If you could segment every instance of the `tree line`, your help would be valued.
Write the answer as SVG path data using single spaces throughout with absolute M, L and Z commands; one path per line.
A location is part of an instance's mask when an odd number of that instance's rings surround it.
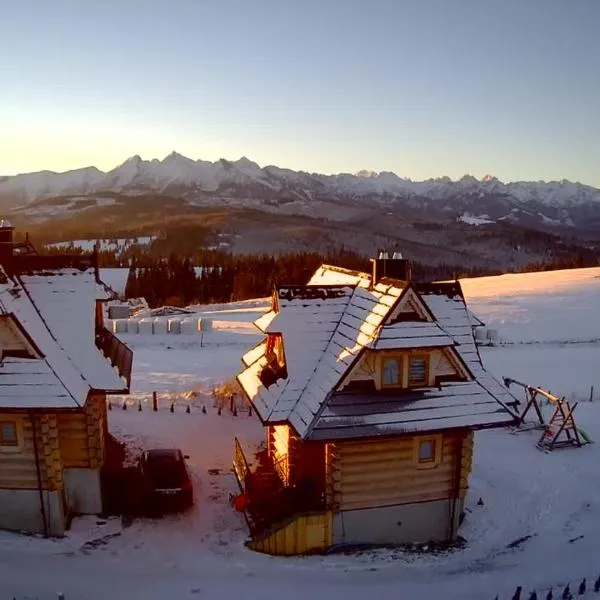
M 321 264 L 325 263 L 344 268 L 369 272 L 371 268 L 369 259 L 354 252 L 342 249 L 324 254 L 313 252 L 296 252 L 275 256 L 264 254 L 238 256 L 229 254 L 223 254 L 210 260 L 205 260 L 201 267 L 195 266 L 190 258 L 173 254 L 166 258 L 158 259 L 148 256 L 139 256 L 133 259 L 129 271 L 125 292 L 125 297 L 144 297 L 151 307 L 166 305 L 179 306 L 237 301 L 269 296 L 276 285 L 304 285 Z M 412 262 L 413 280 L 426 281 L 490 274 L 482 269 L 461 269 L 455 265 L 440 264 L 435 266 Z
M 267 254 L 238 255 L 216 250 L 200 250 L 190 254 L 171 253 L 165 257 L 156 252 L 156 248 L 142 248 L 133 246 L 127 252 L 99 251 L 99 263 L 101 267 L 113 267 L 130 268 L 125 291 L 125 297 L 145 297 L 151 307 L 167 305 L 176 306 L 230 302 L 268 296 L 276 285 L 304 285 L 320 265 L 324 263 L 355 270 L 371 272 L 370 259 L 353 251 L 342 248 L 325 253 L 311 252 L 291 252 L 275 256 Z M 418 281 L 430 281 L 500 274 L 507 271 L 474 267 L 470 268 L 444 263 L 431 265 L 411 260 L 413 280 Z M 533 262 L 508 272 L 526 272 L 598 266 L 598 259 L 595 252 L 577 253 L 574 248 L 563 248 L 563 256 L 550 255 L 546 260 Z M 44 252 L 51 254 L 82 254 L 82 250 L 75 248 L 49 248 Z

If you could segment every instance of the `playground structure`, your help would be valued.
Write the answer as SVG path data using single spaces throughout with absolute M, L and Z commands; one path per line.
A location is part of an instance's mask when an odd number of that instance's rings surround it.
M 523 431 L 533 429 L 542 429 L 542 434 L 537 443 L 537 447 L 545 451 L 550 451 L 557 448 L 566 447 L 580 447 L 591 442 L 590 438 L 576 425 L 574 414 L 577 403 L 572 404 L 563 397 L 556 396 L 540 387 L 534 387 L 505 376 L 504 383 L 507 388 L 513 384 L 521 387 L 525 390 L 526 398 L 526 404 L 524 409 L 518 416 L 517 431 Z M 540 403 L 540 399 L 544 399 L 554 407 L 550 418 L 546 423 Z M 525 418 L 532 409 L 535 414 L 536 419 L 533 424 L 525 422 Z

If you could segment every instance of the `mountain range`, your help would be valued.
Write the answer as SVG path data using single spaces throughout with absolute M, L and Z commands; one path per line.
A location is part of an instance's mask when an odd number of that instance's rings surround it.
M 248 210 L 334 222 L 376 218 L 382 215 L 392 215 L 404 223 L 413 222 L 442 224 L 511 225 L 572 236 L 600 237 L 600 189 L 568 181 L 503 182 L 490 175 L 480 179 L 467 175 L 458 180 L 443 177 L 419 181 L 403 178 L 391 172 L 362 171 L 352 174 L 324 175 L 269 166 L 263 167 L 244 157 L 236 161 L 220 160 L 213 162 L 190 159 L 174 151 L 162 160 L 143 160 L 137 154 L 107 173 L 91 167 L 59 173 L 48 171 L 0 177 L 0 209 L 7 215 L 16 215 L 28 221 L 39 222 L 58 216 L 65 217 L 98 206 L 106 207 L 115 201 L 115 195 L 130 200 L 145 197 L 175 199 L 189 207 L 217 207 L 229 210 Z

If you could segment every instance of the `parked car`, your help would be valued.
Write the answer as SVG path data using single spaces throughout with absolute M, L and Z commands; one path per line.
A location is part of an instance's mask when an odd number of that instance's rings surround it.
M 193 484 L 185 461 L 188 457 L 183 455 L 180 449 L 151 449 L 143 452 L 139 461 L 139 469 L 141 477 L 144 497 L 143 504 L 152 512 L 166 512 L 186 509 L 193 505 L 194 501 Z

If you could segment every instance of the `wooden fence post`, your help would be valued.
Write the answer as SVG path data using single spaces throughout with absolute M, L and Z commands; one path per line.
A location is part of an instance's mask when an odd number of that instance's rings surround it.
M 157 393 L 158 392 L 154 391 L 152 393 L 152 402 L 153 410 L 154 412 L 158 411 L 157 400 Z

